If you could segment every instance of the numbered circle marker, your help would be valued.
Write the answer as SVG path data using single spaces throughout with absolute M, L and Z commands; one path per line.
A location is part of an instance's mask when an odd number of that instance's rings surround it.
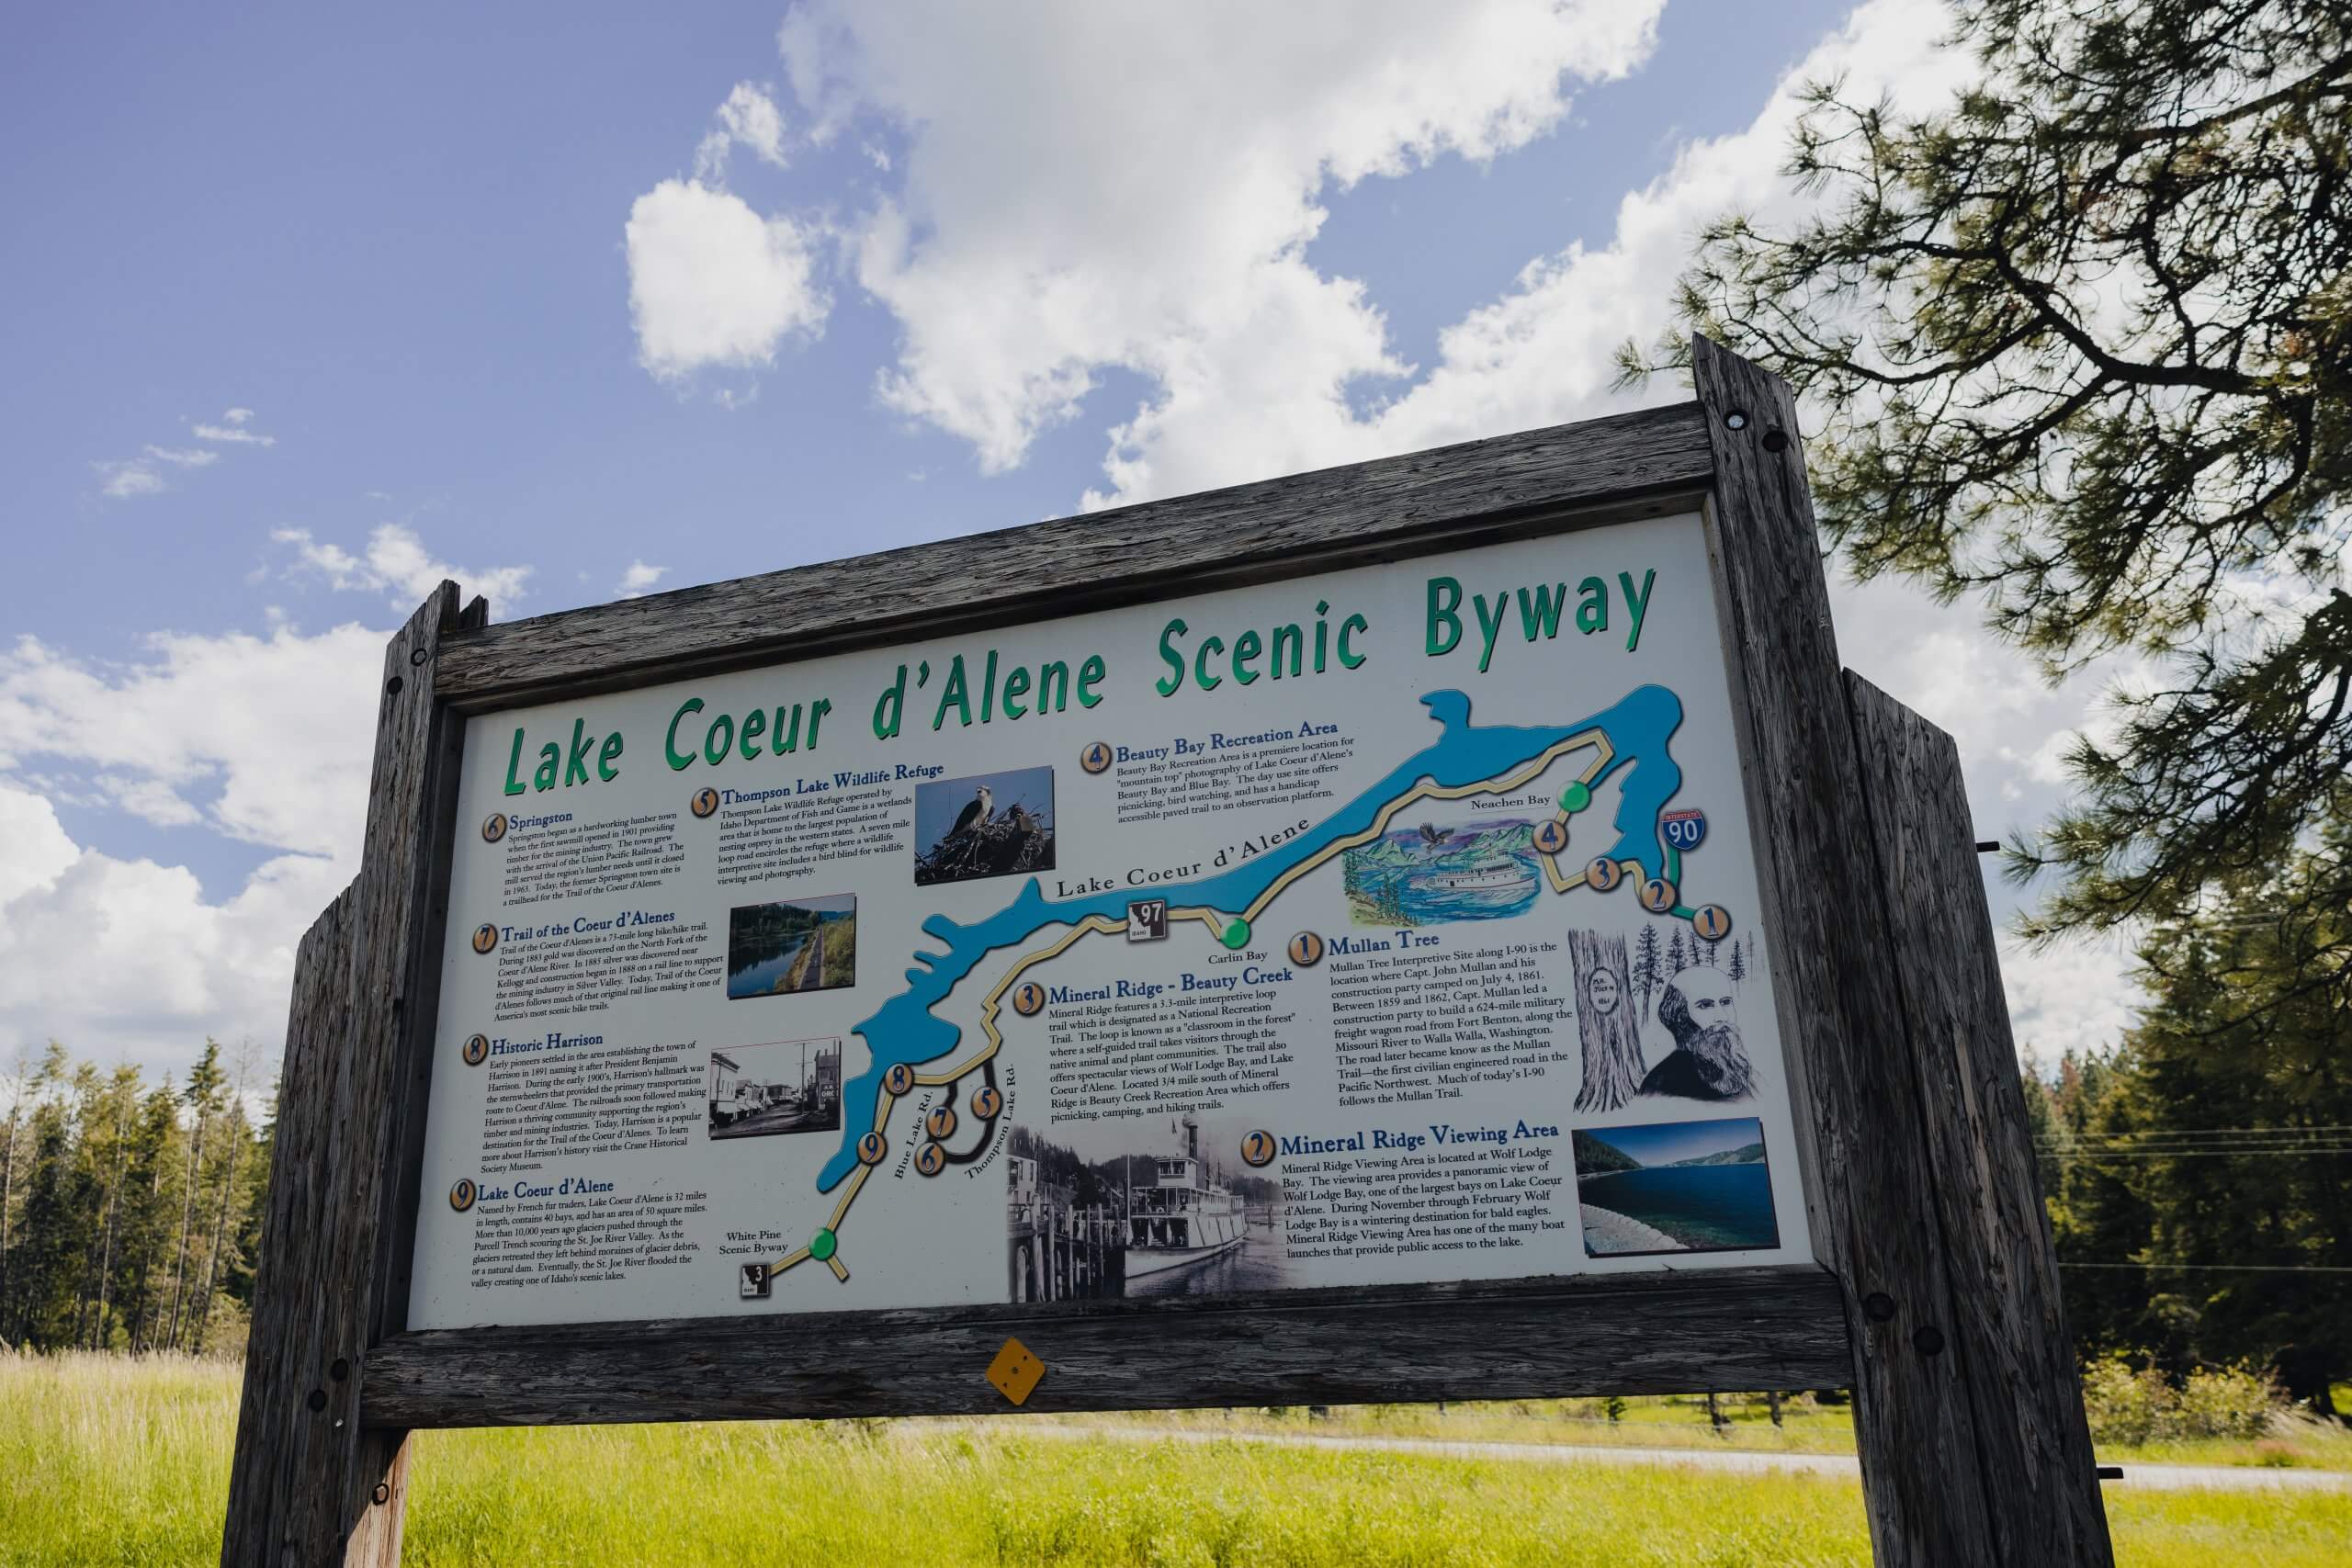
M 1700 908 L 1695 913 L 1692 919 L 1693 928 L 1699 936 L 1710 942 L 1719 942 L 1728 935 L 1733 923 L 1728 911 L 1719 906 L 1708 905 Z
M 1686 852 L 1697 849 L 1706 837 L 1707 820 L 1703 812 L 1697 809 L 1682 809 L 1666 813 L 1660 819 L 1661 830 L 1668 844 L 1679 852 Z
M 1261 1129 L 1249 1132 L 1241 1140 L 1240 1154 L 1245 1163 L 1254 1168 L 1261 1168 L 1272 1161 L 1277 1151 L 1277 1142 L 1270 1132 Z
M 869 1132 L 859 1139 L 856 1147 L 857 1156 L 861 1162 L 869 1166 L 879 1164 L 888 1155 L 888 1142 L 880 1132 Z
M 454 1212 L 463 1213 L 474 1206 L 478 1194 L 476 1183 L 470 1179 L 461 1179 L 450 1189 L 449 1202 Z
M 471 939 L 472 949 L 479 954 L 487 955 L 496 947 L 499 938 L 498 928 L 493 924 L 485 922 L 476 928 Z
M 691 796 L 690 807 L 693 815 L 698 818 L 707 818 L 717 811 L 720 797 L 716 788 L 706 786 Z
M 1326 944 L 1318 933 L 1312 931 L 1301 931 L 1291 939 L 1287 947 L 1288 955 L 1293 963 L 1303 967 L 1310 967 L 1319 963 L 1326 951 Z
M 490 1043 L 486 1035 L 476 1033 L 467 1039 L 463 1045 L 461 1054 L 466 1065 L 479 1066 L 490 1053 Z
M 984 1120 L 992 1120 L 1001 1113 L 1003 1107 L 1003 1095 L 993 1084 L 982 1088 L 973 1099 L 971 1105 L 974 1114 Z
M 925 1177 L 936 1176 L 946 1163 L 944 1150 L 936 1143 L 926 1143 L 917 1154 L 915 1163 L 916 1169 Z
M 1612 891 L 1623 879 L 1623 869 L 1619 863 L 1604 855 L 1590 862 L 1586 868 L 1587 885 L 1601 892 Z
M 485 842 L 496 843 L 505 836 L 510 822 L 504 813 L 493 813 L 482 823 L 481 835 Z
M 1113 750 L 1104 743 L 1098 740 L 1088 745 L 1081 752 L 1080 762 L 1082 770 L 1090 774 L 1100 774 L 1109 767 L 1113 760 Z
M 1567 846 L 1568 837 L 1566 826 L 1556 820 L 1546 820 L 1538 825 L 1533 835 L 1534 848 L 1546 854 L 1556 854 Z
M 925 1128 L 932 1138 L 943 1140 L 953 1134 L 957 1123 L 956 1114 L 953 1107 L 943 1105 L 933 1110 L 925 1119 Z
M 1046 1000 L 1046 994 L 1044 987 L 1035 982 L 1025 982 L 1014 991 L 1013 1004 L 1017 1012 L 1023 1016 L 1033 1016 L 1042 1010 Z
M 887 1091 L 895 1096 L 902 1096 L 910 1092 L 914 1086 L 915 1077 L 911 1067 L 905 1064 L 896 1064 L 887 1070 L 884 1078 L 884 1086 Z
M 1643 883 L 1638 897 L 1643 907 L 1653 913 L 1667 913 L 1674 908 L 1677 900 L 1677 890 L 1674 884 L 1663 878 L 1649 878 Z

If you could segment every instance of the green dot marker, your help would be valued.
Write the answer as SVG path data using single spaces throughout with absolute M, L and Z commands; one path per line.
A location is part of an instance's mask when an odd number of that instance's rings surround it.
M 1238 950 L 1247 945 L 1250 940 L 1251 931 L 1250 923 L 1245 919 L 1237 918 L 1227 923 L 1221 939 L 1223 945 L 1231 950 Z
M 1589 786 L 1581 781 L 1574 781 L 1567 784 L 1560 797 L 1559 803 L 1563 810 L 1574 814 L 1586 808 L 1591 804 L 1591 792 Z
M 815 1233 L 808 1246 L 809 1254 L 816 1260 L 821 1262 L 831 1259 L 837 1250 L 837 1238 L 830 1228 L 820 1227 Z

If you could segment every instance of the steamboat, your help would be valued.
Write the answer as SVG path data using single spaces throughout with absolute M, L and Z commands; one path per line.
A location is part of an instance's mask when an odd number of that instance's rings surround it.
M 1480 861 L 1461 868 L 1435 869 L 1424 874 L 1419 880 L 1422 886 L 1432 891 L 1476 892 L 1521 889 L 1533 882 L 1534 873 L 1527 863 L 1514 856 L 1505 855 Z
M 1242 1201 L 1204 1167 L 1198 1155 L 1198 1124 L 1189 1113 L 1181 1122 L 1184 1151 L 1179 1156 L 1156 1157 L 1154 1185 L 1128 1190 L 1126 1209 L 1128 1232 L 1125 1272 L 1128 1279 L 1193 1265 L 1222 1255 L 1240 1246 L 1247 1236 L 1248 1221 Z

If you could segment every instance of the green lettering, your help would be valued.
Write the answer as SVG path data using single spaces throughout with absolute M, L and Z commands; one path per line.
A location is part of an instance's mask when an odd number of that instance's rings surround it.
M 1361 614 L 1351 614 L 1342 622 L 1336 645 L 1337 657 L 1341 665 L 1351 670 L 1364 663 L 1367 656 L 1351 652 L 1350 638 L 1355 631 L 1368 631 L 1368 621 Z
M 605 782 L 611 782 L 617 774 L 617 761 L 623 751 L 623 736 L 616 730 L 606 737 L 598 753 L 596 768 L 599 778 Z
M 670 766 L 675 771 L 682 771 L 691 766 L 695 759 L 692 753 L 680 754 L 674 743 L 676 730 L 681 721 L 689 715 L 700 711 L 705 705 L 699 697 L 693 697 L 686 700 L 674 713 L 665 735 L 665 754 Z
M 1539 636 L 1547 640 L 1556 637 L 1560 616 L 1568 596 L 1566 584 L 1538 584 L 1532 601 L 1526 586 L 1516 591 L 1526 641 L 1536 641 Z
M 1291 664 L 1290 674 L 1295 678 L 1300 676 L 1304 639 L 1302 630 L 1295 623 L 1274 628 L 1270 672 L 1276 681 L 1283 677 L 1282 662 L 1285 634 L 1290 643 Z
M 542 760 L 534 776 L 534 790 L 544 792 L 557 786 L 561 763 L 561 750 L 555 743 L 548 743 L 542 750 Z
M 830 699 L 820 698 L 809 705 L 809 719 L 808 743 L 812 752 L 818 744 L 819 729 L 823 716 L 833 708 Z
M 1235 641 L 1231 661 L 1235 680 L 1245 686 L 1253 682 L 1261 677 L 1261 672 L 1248 667 L 1248 661 L 1257 659 L 1263 650 L 1262 639 L 1253 628 L 1241 633 Z
M 1483 594 L 1474 596 L 1474 607 L 1482 636 L 1483 648 L 1478 668 L 1481 674 L 1487 671 L 1503 621 L 1509 595 L 1505 592 L 1497 594 L 1490 619 L 1488 603 Z
M 941 728 L 951 705 L 958 707 L 961 725 L 967 727 L 973 722 L 963 658 L 959 652 L 953 660 L 948 679 L 944 687 L 933 722 L 934 732 Z
M 740 751 L 745 761 L 755 761 L 758 754 L 758 738 L 764 732 L 767 723 L 767 716 L 764 711 L 756 708 L 748 713 L 742 724 L 740 738 Z
M 1044 664 L 1039 671 L 1035 711 L 1042 715 L 1049 711 L 1066 711 L 1069 686 L 1069 670 L 1066 663 L 1055 661 Z
M 1438 577 L 1427 581 L 1426 652 L 1430 657 L 1443 656 L 1458 645 L 1463 633 L 1463 625 L 1457 611 L 1462 599 L 1462 585 L 1453 577 Z M 1441 626 L 1444 628 L 1443 641 L 1440 641 Z
M 1159 656 L 1170 665 L 1170 673 L 1155 682 L 1155 690 L 1164 697 L 1173 695 L 1183 685 L 1184 665 L 1182 659 L 1170 646 L 1171 638 L 1187 634 L 1189 629 L 1185 622 L 1181 617 L 1170 619 L 1163 628 L 1159 644 Z
M 590 782 L 588 761 L 591 738 L 584 731 L 584 718 L 576 718 L 574 731 L 567 757 L 563 781 L 567 788 L 575 783 L 584 785 Z
M 1655 568 L 1646 571 L 1639 592 L 1635 591 L 1630 573 L 1620 572 L 1619 581 L 1627 602 L 1631 619 L 1631 627 L 1626 647 L 1629 653 L 1636 649 L 1645 615 L 1646 605 L 1656 576 Z
M 1093 683 L 1104 678 L 1107 672 L 1107 664 L 1099 655 L 1090 655 L 1081 665 L 1076 688 L 1081 706 L 1090 710 L 1102 700 L 1102 695 L 1091 689 Z
M 1577 615 L 1577 625 L 1579 631 L 1587 636 L 1608 628 L 1607 586 L 1603 579 L 1593 575 L 1583 580 L 1579 585 L 1580 602 Z
M 1025 667 L 1017 666 L 1007 675 L 1003 690 L 1003 710 L 1009 719 L 1015 720 L 1025 716 L 1026 709 L 1017 705 L 1018 701 L 1030 687 L 1031 676 Z
M 1207 666 L 1216 652 L 1222 651 L 1224 645 L 1222 637 L 1212 636 L 1204 639 L 1197 650 L 1193 663 L 1193 674 L 1196 682 L 1203 691 L 1213 690 L 1222 683 L 1223 677 L 1210 674 Z
M 521 755 L 525 741 L 525 730 L 518 727 L 514 733 L 509 765 L 503 793 L 510 795 L 525 794 L 526 786 L 517 777 Z
M 714 766 L 726 761 L 734 740 L 734 722 L 731 716 L 722 713 L 715 717 L 707 732 L 703 750 L 706 760 Z

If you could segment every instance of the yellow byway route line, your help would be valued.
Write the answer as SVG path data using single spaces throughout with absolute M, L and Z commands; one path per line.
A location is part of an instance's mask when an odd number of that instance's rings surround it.
M 1328 844 L 1319 853 L 1290 868 L 1263 889 L 1239 918 L 1254 927 L 1260 916 L 1287 886 L 1342 853 L 1380 839 L 1398 813 L 1423 800 L 1453 800 L 1520 789 L 1549 771 L 1561 757 L 1589 747 L 1598 754 L 1578 776 L 1589 786 L 1615 756 L 1604 732 L 1595 727 L 1564 739 L 1508 775 L 1460 786 L 1440 786 L 1425 778 L 1380 809 L 1364 830 Z M 1087 934 L 1125 933 L 1127 921 L 1104 915 L 1091 915 L 1077 922 L 1052 944 L 1026 956 L 1007 971 L 983 999 L 979 1021 L 988 1043 L 967 1060 L 949 1068 L 914 1077 L 918 1087 L 937 1087 L 954 1083 L 995 1057 L 1004 1043 L 997 1021 L 1002 999 L 1030 967 L 1054 959 Z M 836 1233 L 873 1167 L 861 1163 L 837 1202 L 826 1228 Z M 1221 939 L 1227 917 L 1207 906 L 1170 908 L 1170 919 L 1198 919 Z M 1564 878 L 1553 855 L 1539 853 L 1555 892 L 1563 892 L 1585 883 L 1584 872 Z M 884 1134 L 896 1097 L 886 1089 L 878 1093 L 874 1132 Z M 770 1273 L 779 1273 L 813 1256 L 805 1246 L 774 1264 Z M 827 1259 L 838 1276 L 847 1277 L 837 1258 Z M 1555 818 L 1565 825 L 1569 818 L 1563 810 Z

